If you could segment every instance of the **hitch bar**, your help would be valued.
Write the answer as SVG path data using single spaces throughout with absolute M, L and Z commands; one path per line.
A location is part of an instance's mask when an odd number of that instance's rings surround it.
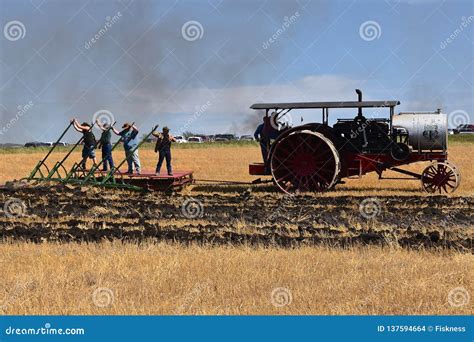
M 413 179 L 421 179 L 421 175 L 414 172 L 413 172 L 395 167 L 388 168 L 388 170 L 390 170 L 403 174 L 408 175 L 413 177 Z M 380 172 L 379 179 L 400 179 L 413 180 L 410 178 L 384 178 L 382 177 L 382 173 L 381 174 Z

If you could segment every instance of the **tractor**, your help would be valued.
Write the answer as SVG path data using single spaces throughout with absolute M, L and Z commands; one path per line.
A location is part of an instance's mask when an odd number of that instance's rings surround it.
M 405 175 L 397 179 L 417 179 L 421 181 L 422 188 L 429 193 L 450 193 L 456 190 L 460 184 L 461 176 L 456 166 L 448 161 L 447 144 L 447 115 L 438 110 L 434 112 L 403 112 L 395 115 L 395 107 L 401 103 L 393 100 L 379 101 L 362 101 L 362 90 L 356 89 L 358 101 L 326 102 L 275 103 L 261 103 L 253 104 L 250 109 L 265 111 L 264 122 L 268 123 L 279 132 L 274 139 L 262 139 L 260 143 L 265 144 L 263 162 L 249 164 L 250 175 L 271 175 L 274 183 L 285 193 L 292 194 L 303 192 L 325 192 L 339 183 L 344 183 L 343 178 L 359 178 L 370 172 L 376 172 L 380 179 L 388 179 L 381 176 L 386 169 Z M 293 110 L 322 109 L 322 123 L 309 123 L 291 127 L 279 125 L 279 120 Z M 329 110 L 351 108 L 357 109 L 357 115 L 352 119 L 340 119 L 332 126 L 328 125 Z M 389 118 L 367 118 L 362 111 L 368 108 L 389 109 Z M 420 174 L 400 168 L 400 166 L 427 161 L 432 163 Z

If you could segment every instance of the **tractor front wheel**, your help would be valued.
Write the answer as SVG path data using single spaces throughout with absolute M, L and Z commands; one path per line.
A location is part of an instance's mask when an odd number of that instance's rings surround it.
M 459 186 L 461 177 L 459 172 L 457 168 L 454 164 L 446 162 L 437 162 L 427 167 L 423 172 L 421 176 L 422 187 L 426 191 L 430 193 L 451 193 L 455 191 Z

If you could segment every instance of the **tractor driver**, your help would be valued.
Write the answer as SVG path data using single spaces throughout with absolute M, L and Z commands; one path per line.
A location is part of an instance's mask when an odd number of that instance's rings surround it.
M 260 142 L 261 151 L 263 160 L 265 164 L 266 170 L 268 166 L 268 150 L 269 152 L 271 142 L 277 138 L 281 132 L 280 132 L 276 126 L 277 120 L 277 113 L 273 112 L 271 116 L 266 115 L 263 119 L 263 123 L 258 126 L 254 134 L 255 139 Z

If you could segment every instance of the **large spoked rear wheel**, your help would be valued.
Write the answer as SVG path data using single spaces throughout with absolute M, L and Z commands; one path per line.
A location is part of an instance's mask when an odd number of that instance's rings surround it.
M 276 143 L 271 158 L 270 163 L 272 175 L 275 182 L 280 189 L 285 192 L 291 194 L 302 192 L 322 192 L 332 187 L 337 182 L 339 174 L 341 168 L 339 155 L 333 143 L 321 133 L 315 132 L 308 130 L 302 130 L 293 132 Z
M 459 186 L 461 177 L 459 172 L 457 168 L 452 163 L 444 162 L 437 162 L 427 167 L 423 172 L 421 178 L 422 186 L 424 190 L 430 193 L 451 193 L 455 191 Z

